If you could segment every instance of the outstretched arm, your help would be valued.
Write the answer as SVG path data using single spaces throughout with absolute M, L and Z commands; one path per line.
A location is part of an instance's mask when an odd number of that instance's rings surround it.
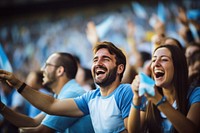
M 99 40 L 99 36 L 98 36 L 95 23 L 92 21 L 90 21 L 87 23 L 86 34 L 88 40 L 91 44 L 93 47 Z
M 41 124 L 39 126 L 35 127 L 27 127 L 19 128 L 20 133 L 40 133 L 38 132 L 47 133 L 55 133 L 55 130 L 46 126 L 45 126 Z
M 28 127 L 32 126 L 33 127 L 38 126 L 41 122 L 45 115 L 44 114 L 40 114 L 38 115 L 34 118 L 29 117 L 25 115 L 14 111 L 7 107 L 1 102 L 0 103 L 0 107 L 1 113 L 5 119 L 12 123 L 13 124 L 18 127 Z
M 72 98 L 70 99 L 61 99 L 63 100 L 56 99 L 50 96 L 37 91 L 31 88 L 30 86 L 26 85 L 23 89 L 22 87 L 20 92 L 22 96 L 26 98 L 29 102 L 39 109 L 49 114 L 56 115 L 75 116 L 82 116 L 83 114 L 83 112 L 79 110 L 79 109 L 75 102 Z M 23 82 L 16 78 L 12 73 L 2 70 L 0 70 L 0 80 L 1 82 L 5 82 L 11 86 L 18 89 L 22 86 Z

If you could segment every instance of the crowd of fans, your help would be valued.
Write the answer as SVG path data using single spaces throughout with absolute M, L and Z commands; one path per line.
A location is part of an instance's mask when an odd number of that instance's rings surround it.
M 55 98 L 62 99 L 60 91 L 65 88 L 65 84 L 71 84 L 76 81 L 83 89 L 83 93 L 92 94 L 89 90 L 93 90 L 106 96 L 108 95 L 103 90 L 110 87 L 108 82 L 116 82 L 117 84 L 126 83 L 132 83 L 132 87 L 124 85 L 128 90 L 127 102 L 123 101 L 127 106 L 127 110 L 129 110 L 128 100 L 129 104 L 133 98 L 130 117 L 126 116 L 120 123 L 126 123 L 128 118 L 128 127 L 126 124 L 120 131 L 126 130 L 135 131 L 139 130 L 150 131 L 157 131 L 158 127 L 162 133 L 162 125 L 155 124 L 163 118 L 168 118 L 161 124 L 164 124 L 164 130 L 172 132 L 181 131 L 185 129 L 176 121 L 182 119 L 184 124 L 195 130 L 200 130 L 194 128 L 198 123 L 194 116 L 198 119 L 197 112 L 194 108 L 199 102 L 199 98 L 195 97 L 199 92 L 199 83 L 200 65 L 199 61 L 200 45 L 200 12 L 197 2 L 196 8 L 189 7 L 190 2 L 183 1 L 182 6 L 174 3 L 159 3 L 153 6 L 148 6 L 148 4 L 141 4 L 136 2 L 103 12 L 88 13 L 78 11 L 72 15 L 62 15 L 55 17 L 46 17 L 34 19 L 24 19 L 8 24 L 1 24 L 0 33 L 0 42 L 9 58 L 14 73 L 28 84 L 32 88 L 38 90 L 42 88 L 51 89 L 50 96 L 53 92 Z M 1 76 L 2 79 L 7 78 L 7 82 L 3 82 L 1 93 L 5 101 L 1 100 L 1 111 L 6 120 L 11 121 L 16 121 L 21 115 L 10 112 L 6 106 L 18 112 L 34 117 L 30 115 L 30 112 L 21 112 L 17 110 L 21 105 L 16 103 L 16 107 L 12 107 L 11 100 L 12 96 L 21 98 L 24 103 L 30 106 L 28 102 L 19 95 L 15 89 L 9 86 L 15 78 L 11 76 L 5 77 Z M 111 77 L 104 85 L 99 82 L 99 75 L 106 73 L 107 68 L 103 66 L 100 67 L 101 63 L 109 63 L 101 59 L 102 53 L 110 55 L 120 59 L 116 64 L 120 66 L 121 61 L 126 69 L 113 81 Z M 138 95 L 139 78 L 134 78 L 139 72 L 143 72 L 147 75 L 154 78 L 157 86 L 154 97 L 150 97 L 149 95 L 145 95 L 147 102 L 143 102 Z M 66 73 L 72 73 L 66 68 L 72 64 L 67 62 L 63 65 L 64 56 L 63 52 L 69 53 L 70 58 L 79 65 L 69 68 L 74 71 L 72 78 L 67 74 L 64 76 L 59 72 Z M 84 96 L 79 99 L 75 97 L 75 102 L 66 100 L 66 102 L 73 105 L 78 104 L 74 108 L 78 110 L 80 106 L 88 106 L 79 101 L 89 98 Z M 171 75 L 173 80 L 163 85 L 156 79 L 165 75 Z M 21 123 L 13 122 L 15 130 L 23 125 L 29 128 L 27 117 L 23 116 Z M 77 114 L 63 114 L 52 109 L 57 115 L 76 116 L 83 116 L 84 111 L 88 112 L 82 108 Z M 26 91 L 22 95 L 26 97 L 31 103 L 40 107 L 45 103 L 36 103 Z M 43 73 L 40 72 L 40 81 L 34 81 L 35 76 L 30 74 L 42 69 Z M 90 114 L 94 125 L 97 115 Z M 41 95 L 36 93 L 27 87 L 26 89 L 34 94 L 36 97 Z M 142 114 L 144 112 L 142 104 L 146 104 L 145 109 L 149 109 L 146 114 Z M 52 67 L 59 70 L 54 73 L 48 66 Z M 63 86 L 55 89 L 59 84 L 59 78 Z M 116 52 L 118 53 L 112 54 L 108 49 L 110 48 Z M 27 132 L 31 129 L 21 129 L 21 132 Z M 177 107 L 179 112 L 169 105 L 173 103 L 173 107 Z M 183 103 L 188 100 L 189 108 Z M 173 113 L 177 113 L 177 118 L 170 115 Z M 168 93 L 169 88 L 175 92 L 173 93 Z M 35 125 L 44 124 L 42 120 Z M 92 52 L 92 47 L 96 47 L 96 51 Z M 174 64 L 168 67 L 166 62 Z M 139 112 L 142 112 L 141 117 L 137 117 Z M 95 132 L 102 128 L 97 126 Z M 11 114 L 17 118 L 12 120 Z M 167 99 L 170 104 L 164 104 Z M 40 132 L 45 128 L 40 126 Z M 161 66 L 165 70 L 157 69 Z M 139 125 L 134 128 L 133 123 Z M 145 122 L 140 125 L 138 121 Z M 3 71 L 0 71 L 5 74 L 10 74 Z M 42 86 L 45 82 L 48 86 Z M 166 107 L 170 109 L 170 111 L 166 111 Z M 190 124 L 189 118 L 194 124 Z M 61 111 L 65 110 L 59 106 Z M 183 113 L 185 116 L 178 116 Z M 76 130 L 70 127 L 65 128 Z M 97 57 L 92 57 L 93 53 Z M 56 78 L 51 78 L 52 74 Z M 5 102 L 9 98 L 10 102 Z M 46 116 L 51 118 L 51 114 Z M 35 124 L 32 117 L 33 126 Z M 168 124 L 168 119 L 172 124 Z M 37 110 L 37 115 L 40 111 L 41 110 Z M 96 45 L 99 41 L 99 47 Z M 53 100 L 47 97 L 51 102 Z M 159 101 L 160 98 L 165 101 Z M 129 112 L 125 111 L 127 116 Z M 29 73 L 31 76 L 26 77 Z M 158 88 L 162 88 L 161 92 Z M 162 112 L 159 115 L 158 111 Z M 181 82 L 183 80 L 188 82 Z M 73 98 L 76 96 L 69 96 Z M 65 108 L 70 110 L 72 108 Z M 155 118 L 148 116 L 155 116 Z M 118 48 L 122 49 L 122 52 Z M 66 65 L 67 67 L 62 69 Z
M 165 29 L 165 35 L 178 39 L 184 47 L 186 43 L 179 33 L 182 32 L 180 28 L 184 26 L 178 20 L 179 14 L 178 5 L 171 3 L 160 3 L 154 6 L 143 5 L 135 2 L 121 7 L 102 12 L 88 13 L 83 11 L 74 13 L 73 15 L 67 15 L 58 17 L 38 17 L 38 19 L 24 19 L 13 21 L 13 23 L 5 24 L 1 23 L 0 34 L 0 40 L 11 62 L 13 69 L 24 77 L 31 70 L 37 69 L 42 66 L 45 59 L 54 52 L 58 51 L 63 52 L 63 51 L 71 53 L 79 57 L 83 66 L 89 68 L 91 64 L 92 47 L 87 38 L 86 31 L 88 22 L 93 21 L 97 27 L 97 32 L 100 40 L 107 40 L 112 42 L 121 48 L 122 48 L 128 53 L 130 53 L 130 47 L 128 44 L 127 39 L 128 21 L 131 21 L 134 25 L 134 33 L 132 35 L 136 42 L 137 50 L 150 53 L 152 48 L 152 43 L 151 38 L 154 34 L 156 30 Z M 188 12 L 191 10 L 189 6 L 191 3 L 184 2 Z M 135 62 L 132 59 L 131 62 Z

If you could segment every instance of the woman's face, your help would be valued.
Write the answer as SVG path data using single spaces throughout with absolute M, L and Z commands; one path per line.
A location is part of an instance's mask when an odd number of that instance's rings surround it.
M 174 69 L 173 62 L 170 51 L 166 48 L 163 47 L 158 49 L 154 52 L 152 59 L 151 69 L 154 80 L 155 80 L 156 86 L 166 88 L 170 87 L 172 84 L 172 82 L 174 74 Z

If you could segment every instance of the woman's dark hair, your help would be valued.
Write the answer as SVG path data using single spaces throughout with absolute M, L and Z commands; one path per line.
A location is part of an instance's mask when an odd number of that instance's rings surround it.
M 179 47 L 170 44 L 168 45 L 161 45 L 154 50 L 154 54 L 155 52 L 155 51 L 161 48 L 165 48 L 169 50 L 171 54 L 173 62 L 174 70 L 174 74 L 172 83 L 174 84 L 176 94 L 175 97 L 176 103 L 178 108 L 176 109 L 179 111 L 183 114 L 186 115 L 187 113 L 187 107 L 188 99 L 187 101 L 188 85 L 188 71 L 186 59 L 184 53 Z M 160 112 L 150 101 L 146 109 L 146 120 L 147 120 L 145 124 L 145 132 L 147 131 L 150 133 L 158 132 L 162 132 L 162 119 L 160 115 Z M 162 90 L 161 88 L 157 90 L 163 95 Z
M 122 51 L 113 44 L 114 43 L 104 41 L 102 42 L 98 42 L 93 49 L 94 54 L 95 53 L 100 49 L 104 48 L 108 49 L 109 53 L 113 55 L 115 55 L 116 59 L 116 64 L 117 66 L 121 64 L 125 65 L 124 66 L 124 69 L 120 76 L 120 82 L 123 76 L 124 70 L 125 72 L 126 64 L 126 58 Z

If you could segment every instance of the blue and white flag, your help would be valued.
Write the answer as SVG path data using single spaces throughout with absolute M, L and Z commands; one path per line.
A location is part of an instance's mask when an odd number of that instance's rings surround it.
M 9 61 L 6 55 L 6 54 L 3 49 L 2 45 L 0 43 L 0 69 L 3 69 L 10 72 L 13 72 L 13 70 Z
M 147 14 L 146 10 L 145 9 L 142 5 L 137 2 L 132 2 L 132 6 L 133 10 L 137 17 L 141 18 L 142 19 L 146 19 L 148 15 Z
M 114 16 L 109 16 L 109 17 L 99 24 L 97 25 L 96 26 L 97 33 L 100 39 L 102 39 L 110 29 L 110 28 L 112 25 L 114 21 Z

